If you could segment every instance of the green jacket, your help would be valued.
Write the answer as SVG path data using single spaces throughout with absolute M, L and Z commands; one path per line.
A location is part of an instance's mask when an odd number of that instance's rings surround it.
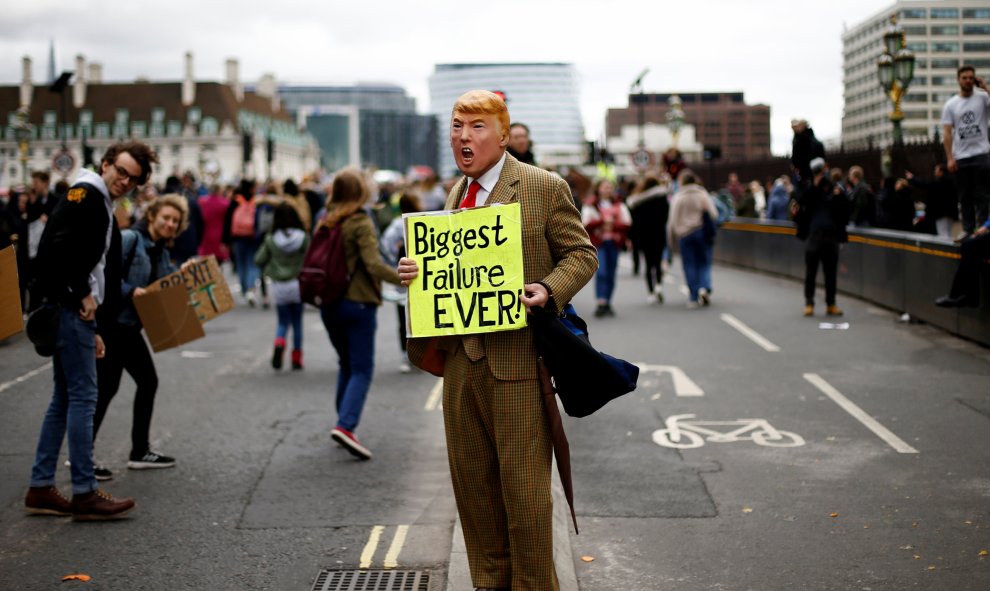
M 260 268 L 264 275 L 275 281 L 287 281 L 297 278 L 302 270 L 306 252 L 309 245 L 310 239 L 307 233 L 300 229 L 290 229 L 267 233 L 255 256 L 255 263 Z

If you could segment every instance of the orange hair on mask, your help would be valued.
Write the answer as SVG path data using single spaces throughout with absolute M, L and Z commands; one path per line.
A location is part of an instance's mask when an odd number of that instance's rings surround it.
M 510 125 L 510 119 L 508 109 L 504 100 L 495 93 L 484 90 L 472 90 L 461 95 L 454 104 L 452 111 L 452 116 L 458 112 L 466 114 L 480 114 L 495 115 L 499 124 L 499 131 L 502 138 L 507 137 Z

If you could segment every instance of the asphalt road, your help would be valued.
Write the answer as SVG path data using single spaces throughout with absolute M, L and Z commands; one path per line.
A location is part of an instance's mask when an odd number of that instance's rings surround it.
M 898 313 L 839 296 L 847 327 L 821 328 L 826 317 L 802 318 L 801 287 L 795 282 L 717 266 L 712 307 L 688 311 L 676 267 L 667 279 L 665 305 L 648 304 L 642 279 L 632 277 L 625 259 L 615 300 L 616 318 L 592 319 L 593 295 L 589 286 L 575 301 L 588 318 L 595 346 L 643 365 L 639 389 L 588 418 L 564 419 L 571 445 L 580 535 L 568 534 L 580 590 L 878 590 L 883 589 L 982 590 L 990 587 L 990 522 L 990 452 L 990 351 L 923 325 L 899 323 Z M 422 373 L 400 374 L 394 308 L 387 304 L 379 312 L 376 376 L 358 435 L 376 456 L 369 462 L 358 462 L 331 441 L 336 360 L 315 311 L 306 313 L 306 371 L 275 373 L 268 365 L 275 312 L 240 307 L 206 325 L 207 338 L 155 356 L 161 381 L 152 431 L 153 446 L 179 459 L 175 470 L 127 471 L 132 385 L 127 379 L 109 412 L 95 452 L 117 475 L 105 488 L 139 501 L 132 518 L 121 522 L 76 524 L 66 519 L 29 517 L 21 512 L 38 430 L 50 391 L 51 371 L 20 336 L 0 344 L 0 590 L 264 589 L 308 591 L 321 570 L 382 569 L 428 573 L 431 590 L 445 589 L 455 516 L 434 377 Z M 92 581 L 61 583 L 63 575 L 87 573 Z M 60 485 L 68 492 L 68 471 L 59 466 Z

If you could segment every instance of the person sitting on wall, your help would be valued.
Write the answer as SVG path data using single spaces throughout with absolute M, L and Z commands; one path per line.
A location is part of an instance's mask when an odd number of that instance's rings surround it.
M 954 276 L 950 293 L 937 299 L 934 303 L 940 307 L 978 307 L 980 303 L 980 273 L 983 261 L 990 257 L 990 219 L 984 225 L 977 228 L 971 236 L 963 239 L 960 245 L 961 260 Z

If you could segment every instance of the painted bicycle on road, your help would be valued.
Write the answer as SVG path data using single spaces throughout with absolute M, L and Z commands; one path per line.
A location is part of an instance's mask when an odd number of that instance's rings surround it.
M 689 449 L 703 446 L 705 442 L 718 443 L 727 443 L 750 441 L 762 446 L 777 447 L 795 447 L 805 445 L 805 440 L 795 433 L 775 429 L 766 419 L 755 419 L 751 418 L 719 421 L 696 420 L 694 413 L 669 416 L 665 421 L 665 428 L 656 430 L 652 436 L 654 442 L 661 446 L 678 449 Z

